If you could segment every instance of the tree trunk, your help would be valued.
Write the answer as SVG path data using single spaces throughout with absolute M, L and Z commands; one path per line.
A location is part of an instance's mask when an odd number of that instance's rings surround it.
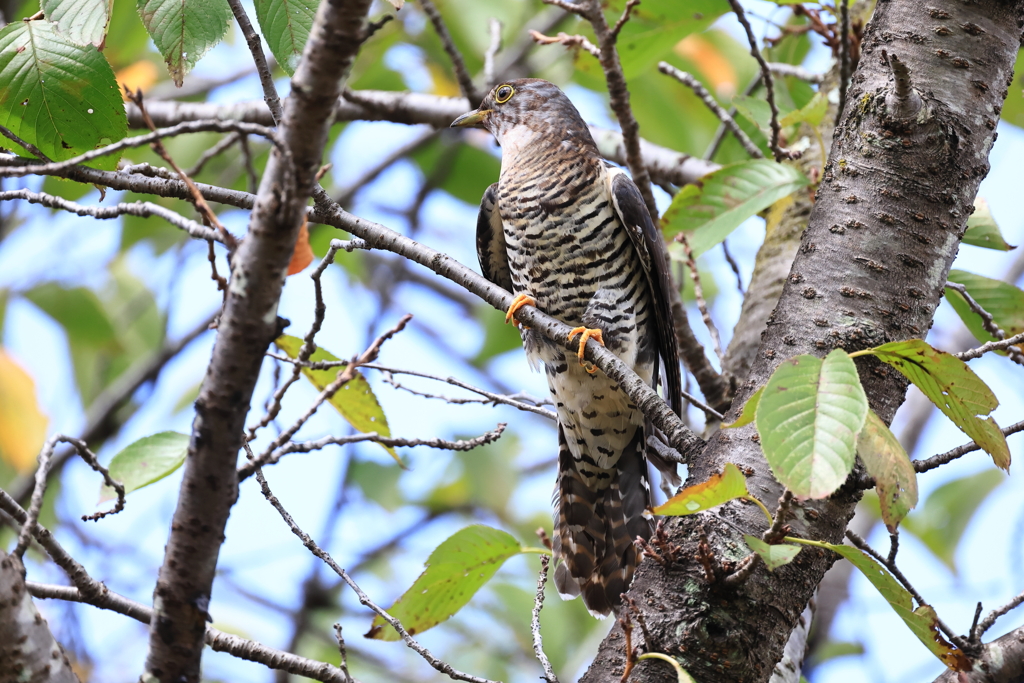
M 731 417 L 784 359 L 803 353 L 823 356 L 836 347 L 852 351 L 892 341 L 925 336 L 929 328 L 981 180 L 985 176 L 1000 110 L 1007 93 L 1024 23 L 1024 1 L 880 0 L 864 37 L 861 61 L 852 79 L 846 110 L 834 137 L 829 160 L 807 228 L 778 305 L 771 317 L 746 382 L 740 387 Z M 756 507 L 735 501 L 709 512 L 666 521 L 670 542 L 679 546 L 677 561 L 664 566 L 647 559 L 640 568 L 629 594 L 640 608 L 653 641 L 646 648 L 676 657 L 697 681 L 768 681 L 791 631 L 814 590 L 836 558 L 826 551 L 804 548 L 793 563 L 769 574 L 761 565 L 738 589 L 708 582 L 696 558 L 699 539 L 705 534 L 716 562 L 734 566 L 747 554 L 741 534 L 763 534 L 766 520 Z M 689 469 L 690 483 L 702 482 L 731 461 L 750 473 L 747 488 L 773 508 L 782 492 L 760 452 L 753 426 L 718 433 Z M 861 492 L 848 484 L 827 500 L 798 503 L 790 523 L 795 535 L 839 544 Z M 904 399 L 906 383 L 900 374 L 872 359 L 856 360 L 872 408 L 888 423 Z M 625 665 L 623 633 L 618 625 L 604 641 L 583 682 L 618 681 Z M 662 661 L 645 660 L 634 669 L 630 681 L 675 681 L 674 671 Z M 892 67 L 909 69 L 910 88 L 898 90 Z

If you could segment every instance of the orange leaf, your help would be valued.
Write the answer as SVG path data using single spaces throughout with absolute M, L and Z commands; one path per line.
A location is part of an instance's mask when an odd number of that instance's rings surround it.
M 47 418 L 39 411 L 33 379 L 9 356 L 0 349 L 0 458 L 23 472 L 31 469 L 45 440 L 46 434 Z
M 116 80 L 121 87 L 123 98 L 127 101 L 124 91 L 125 87 L 134 92 L 140 89 L 145 92 L 157 81 L 160 75 L 159 69 L 153 62 L 144 59 L 136 62 L 118 71 L 115 76 Z
M 717 96 L 723 99 L 729 99 L 737 92 L 738 78 L 734 67 L 712 42 L 698 34 L 690 34 L 673 48 L 677 55 L 691 61 L 707 79 L 708 83 Z
M 298 235 L 287 273 L 289 276 L 300 272 L 306 268 L 313 260 L 314 256 L 309 241 L 309 235 L 307 225 L 305 218 Z

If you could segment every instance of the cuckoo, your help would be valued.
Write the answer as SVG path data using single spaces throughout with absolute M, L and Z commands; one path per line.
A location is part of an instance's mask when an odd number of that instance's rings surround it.
M 517 309 L 529 304 L 574 327 L 569 340 L 579 337 L 578 357 L 534 330 L 521 329 L 530 365 L 542 362 L 558 417 L 558 478 L 554 495 L 554 521 L 555 585 L 564 599 L 582 595 L 589 612 L 602 617 L 617 607 L 639 560 L 634 540 L 652 534 L 651 520 L 643 514 L 651 503 L 648 469 L 647 438 L 654 428 L 620 386 L 582 358 L 588 338 L 601 343 L 653 387 L 664 378 L 667 399 L 677 414 L 681 413 L 680 371 L 669 300 L 671 284 L 665 245 L 636 186 L 624 172 L 603 160 L 585 122 L 565 94 L 553 84 L 539 79 L 518 79 L 497 85 L 484 99 L 479 108 L 455 119 L 453 127 L 481 127 L 492 133 L 503 150 L 500 177 L 483 195 L 477 225 L 477 250 L 483 276 L 516 295 L 506 319 L 513 322 Z

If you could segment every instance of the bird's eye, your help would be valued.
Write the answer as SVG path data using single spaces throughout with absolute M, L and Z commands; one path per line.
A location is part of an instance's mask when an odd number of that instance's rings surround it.
M 510 100 L 514 93 L 515 92 L 512 86 L 507 84 L 503 84 L 496 89 L 495 96 L 495 101 L 500 104 L 502 104 Z

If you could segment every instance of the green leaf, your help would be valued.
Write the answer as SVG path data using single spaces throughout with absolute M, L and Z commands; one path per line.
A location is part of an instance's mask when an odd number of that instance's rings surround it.
M 166 62 L 169 73 L 177 86 L 181 87 L 184 77 L 201 57 L 222 40 L 233 16 L 226 0 L 137 0 L 137 8 L 143 23 Z
M 791 562 L 801 550 L 800 546 L 788 544 L 769 544 L 752 535 L 744 535 L 744 539 L 749 548 L 761 558 L 768 570 L 772 571 Z
M 760 387 L 747 401 L 740 415 L 735 422 L 722 424 L 721 428 L 725 429 L 738 428 L 751 423 L 755 420 L 756 410 L 765 387 Z
M 457 532 L 439 545 L 426 561 L 426 569 L 406 592 L 386 611 L 401 622 L 410 635 L 418 634 L 448 619 L 466 604 L 506 560 L 522 552 L 520 544 L 508 533 L 482 525 L 473 525 Z M 399 634 L 378 615 L 365 637 L 389 641 L 399 640 Z
M 80 45 L 90 44 L 102 49 L 111 12 L 113 0 L 42 0 L 41 7 L 47 20 L 56 24 L 57 31 L 71 42 Z
M 807 185 L 809 180 L 795 167 L 778 163 L 765 159 L 757 159 L 729 165 L 705 176 L 695 184 L 686 186 L 677 193 L 663 219 L 664 233 L 667 240 L 682 231 L 687 231 L 694 256 L 699 256 L 722 241 L 745 220 L 770 206 L 776 201 Z M 669 251 L 678 253 L 682 245 L 672 244 Z
M 850 561 L 880 593 L 898 615 L 929 650 L 947 666 L 958 671 L 969 671 L 973 665 L 964 653 L 946 641 L 938 631 L 936 613 L 928 606 L 922 606 L 914 611 L 912 596 L 890 573 L 873 559 L 858 549 L 850 546 L 840 545 L 822 544 Z
M 707 481 L 688 487 L 664 503 L 653 510 L 653 514 L 669 516 L 685 516 L 718 506 L 733 499 L 749 496 L 746 486 L 746 479 L 735 464 L 727 462 L 722 473 L 711 476 Z
M 364 377 L 356 371 L 354 378 L 340 388 L 328 402 L 357 430 L 364 433 L 375 432 L 384 437 L 390 437 L 391 433 L 386 417 L 370 386 Z M 301 372 L 320 392 L 334 381 L 344 368 L 340 367 L 323 370 L 315 370 L 304 367 Z M 303 342 L 301 339 L 287 335 L 283 335 L 274 341 L 277 348 L 293 359 L 297 358 Z M 311 362 L 326 361 L 335 362 L 340 359 L 322 348 L 317 348 L 309 358 Z M 402 461 L 393 447 L 380 444 L 401 466 Z
M 751 96 L 739 95 L 732 99 L 732 104 L 737 110 L 741 114 L 762 131 L 770 131 L 771 111 L 770 106 L 765 99 Z
M 278 63 L 289 75 L 293 75 L 312 26 L 318 3 L 314 1 L 292 0 L 255 0 L 255 10 L 262 33 Z
M 992 214 L 987 201 L 980 197 L 975 200 L 975 211 L 968 220 L 967 229 L 962 239 L 965 244 L 1003 251 L 1007 251 L 1017 248 L 1006 243 Z
M 477 317 L 484 331 L 484 338 L 482 346 L 471 362 L 475 367 L 482 367 L 490 360 L 499 355 L 522 347 L 522 338 L 515 326 L 506 323 L 503 314 L 486 305 L 481 305 L 477 310 Z
M 986 311 L 993 316 L 994 321 L 1009 337 L 1024 332 L 1024 291 L 1009 283 L 960 270 L 951 270 L 947 277 L 948 281 L 964 285 L 969 295 Z M 974 336 L 981 341 L 990 341 L 995 338 L 985 330 L 979 315 L 972 311 L 964 298 L 956 290 L 945 289 L 945 296 Z
M 31 144 L 53 160 L 64 160 L 120 140 L 126 136 L 127 122 L 124 107 L 113 72 L 101 53 L 93 46 L 75 45 L 54 30 L 54 25 L 44 20 L 13 22 L 0 31 L 0 123 Z M 92 161 L 90 165 L 105 171 L 116 167 L 120 154 L 112 154 Z
M 856 367 L 845 351 L 836 348 L 824 360 L 805 354 L 788 360 L 778 367 L 766 385 L 756 413 L 756 424 L 765 456 L 778 480 L 800 498 L 824 498 L 841 486 L 854 464 L 856 439 L 865 421 L 868 409 L 867 399 L 859 379 Z
M 622 28 L 616 44 L 625 77 L 629 79 L 649 71 L 658 61 L 670 55 L 674 47 L 686 36 L 707 29 L 727 8 L 717 0 L 687 0 L 683 3 L 676 0 L 646 0 L 634 9 L 630 19 Z M 614 25 L 625 5 L 625 0 L 614 0 L 609 4 L 610 14 L 609 19 Z
M 817 665 L 825 662 L 829 660 L 847 656 L 863 655 L 865 651 L 863 643 L 828 640 L 816 648 L 812 658 L 813 662 Z
M 115 455 L 108 468 L 111 477 L 125 486 L 125 493 L 129 493 L 160 480 L 177 470 L 184 462 L 188 452 L 189 436 L 175 432 L 168 431 L 146 437 L 131 444 Z M 101 487 L 100 502 L 115 498 L 116 494 L 113 489 L 105 485 Z
M 67 334 L 70 345 L 78 345 L 101 346 L 116 343 L 117 334 L 112 323 L 97 296 L 92 290 L 82 287 L 67 289 L 55 283 L 45 283 L 26 292 L 24 296 L 62 326 Z
M 999 402 L 986 384 L 961 360 L 949 354 L 935 349 L 921 339 L 892 342 L 867 351 L 898 370 L 913 383 L 949 418 L 991 456 L 998 467 L 1008 470 L 1010 463 L 1010 453 L 1004 436 L 992 418 L 980 419 L 977 415 L 987 415 L 998 406 Z
M 955 558 L 956 550 L 965 530 L 980 505 L 998 485 L 1006 479 L 998 470 L 987 469 L 976 474 L 961 478 L 942 485 L 931 493 L 920 508 L 904 520 L 903 529 L 915 536 L 941 561 L 956 575 L 957 569 Z
M 370 461 L 350 460 L 347 478 L 357 484 L 366 498 L 375 502 L 389 512 L 393 512 L 404 504 L 404 499 L 398 487 L 398 482 L 401 475 L 400 469 Z
M 799 123 L 806 123 L 813 127 L 817 127 L 822 121 L 828 109 L 828 99 L 823 93 L 819 91 L 813 97 L 803 108 L 792 111 L 779 119 L 779 123 L 782 127 L 786 127 Z
M 875 412 L 869 410 L 865 425 L 860 434 L 857 444 L 857 451 L 867 470 L 868 474 L 875 478 L 882 518 L 890 532 L 895 532 L 899 524 L 916 505 L 918 500 L 918 491 L 915 471 L 909 457 L 896 437 Z

